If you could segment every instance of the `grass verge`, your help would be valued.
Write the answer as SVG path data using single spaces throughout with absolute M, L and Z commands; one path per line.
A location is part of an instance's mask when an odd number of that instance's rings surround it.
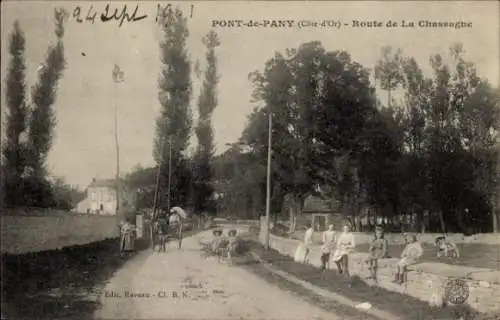
M 384 289 L 379 287 L 374 287 L 370 286 L 356 276 L 348 279 L 331 270 L 323 272 L 313 266 L 295 262 L 291 257 L 281 255 L 278 251 L 271 249 L 266 251 L 263 246 L 254 239 L 246 239 L 246 245 L 250 250 L 275 267 L 291 274 L 298 278 L 309 282 L 317 286 L 344 296 L 350 299 L 361 302 L 369 302 L 377 309 L 389 312 L 397 316 L 402 320 L 432 320 L 436 319 L 471 320 L 489 320 L 500 319 L 500 315 L 487 315 L 478 312 L 466 305 L 452 306 L 447 306 L 443 308 L 433 308 L 427 303 L 413 297 Z M 335 306 L 334 310 L 339 310 Z
M 256 275 L 267 282 L 302 299 L 327 311 L 343 315 L 349 318 L 369 320 L 385 320 L 370 316 L 355 308 L 338 303 L 315 293 L 297 284 L 291 282 L 277 275 L 266 268 L 251 256 L 249 252 L 254 249 L 254 242 L 251 240 L 252 236 L 248 235 L 243 235 L 241 244 L 238 249 L 238 253 L 232 258 L 231 265 L 241 267 Z M 203 244 L 204 256 L 215 256 L 211 251 L 209 243 Z
M 247 264 L 243 267 L 267 282 L 285 291 L 287 291 L 314 305 L 334 314 L 339 314 L 346 317 L 346 319 L 380 320 L 385 320 L 367 314 L 353 307 L 339 303 L 321 295 L 315 293 L 310 290 L 305 288 L 300 285 L 291 282 L 274 273 L 258 263 L 251 264 Z
M 17 255 L 9 254 L 2 254 L 1 258 L 2 276 L 1 286 L 2 294 L 2 318 L 26 320 L 37 319 L 64 319 L 72 320 L 91 319 L 95 311 L 100 305 L 100 301 L 94 298 L 99 291 L 103 289 L 107 281 L 129 260 L 136 258 L 134 262 L 141 263 L 148 255 L 145 251 L 149 245 L 148 241 L 137 240 L 136 245 L 137 251 L 122 256 L 118 251 L 118 239 L 107 239 L 107 240 L 55 250 L 29 253 Z M 184 232 L 184 237 L 191 236 L 206 229 L 195 229 Z

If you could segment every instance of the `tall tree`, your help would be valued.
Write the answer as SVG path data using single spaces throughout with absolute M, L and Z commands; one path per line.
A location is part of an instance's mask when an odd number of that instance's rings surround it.
M 217 200 L 218 213 L 225 215 L 237 216 L 243 219 L 258 219 L 260 213 L 264 211 L 265 177 L 266 172 L 265 165 L 262 165 L 259 158 L 255 154 L 246 152 L 240 145 L 236 144 L 222 154 L 214 157 L 215 186 L 215 190 L 219 196 Z
M 377 63 L 375 67 L 375 79 L 380 81 L 380 86 L 382 89 L 387 91 L 388 96 L 388 100 L 387 104 L 390 109 L 392 102 L 392 94 L 394 90 L 398 88 L 402 81 L 403 80 L 401 70 L 401 50 L 397 50 L 393 53 L 393 49 L 390 45 L 382 48 L 382 57 Z
M 142 168 L 139 164 L 133 168 L 131 172 L 126 175 L 124 179 L 125 188 L 137 193 L 135 207 L 140 210 L 145 209 L 149 209 L 153 207 L 154 203 L 154 198 L 156 186 L 156 180 L 158 171 L 158 167 L 150 167 Z
M 203 39 L 203 43 L 207 49 L 206 57 L 207 65 L 205 72 L 205 77 L 198 101 L 199 118 L 196 133 L 198 144 L 194 159 L 193 198 L 195 212 L 209 212 L 214 213 L 215 206 L 211 205 L 214 188 L 212 182 L 214 173 L 211 163 L 214 154 L 213 131 L 211 120 L 212 114 L 217 105 L 217 86 L 218 82 L 217 67 L 217 59 L 215 50 L 220 44 L 217 34 L 211 30 Z
M 426 78 L 413 57 L 402 59 L 404 97 L 403 104 L 403 120 L 400 124 L 404 133 L 403 155 L 398 168 L 401 183 L 400 196 L 404 212 L 417 212 L 421 220 L 423 211 L 427 210 L 438 213 L 441 231 L 451 230 L 464 231 L 470 226 L 480 227 L 486 225 L 486 212 L 491 212 L 491 201 L 495 185 L 494 172 L 495 154 L 493 133 L 498 113 L 495 108 L 495 100 L 491 87 L 477 75 L 473 64 L 465 60 L 463 47 L 458 44 L 450 48 L 450 63 L 445 63 L 443 57 L 439 55 L 432 56 L 430 62 L 434 73 L 432 78 Z
M 269 112 L 273 113 L 273 182 L 275 186 L 272 190 L 283 190 L 283 199 L 287 199 L 290 204 L 290 216 L 292 220 L 292 231 L 294 218 L 302 212 L 304 201 L 307 196 L 314 193 L 318 184 L 337 184 L 340 174 L 352 177 L 354 182 L 348 184 L 361 194 L 365 192 L 364 184 L 360 179 L 358 167 L 361 153 L 363 152 L 362 133 L 367 124 L 376 115 L 374 90 L 370 87 L 368 71 L 352 60 L 347 52 L 326 52 L 319 42 L 304 43 L 297 49 L 287 51 L 286 56 L 278 53 L 266 63 L 264 71 L 251 74 L 255 89 L 254 98 L 264 104 L 261 114 L 253 118 L 261 124 L 250 123 L 242 136 L 249 146 L 254 145 L 255 152 L 260 152 L 263 160 L 267 143 L 267 127 L 261 119 Z M 341 170 L 335 166 L 336 159 L 345 159 L 345 170 Z M 360 205 L 356 204 L 349 213 L 355 213 Z M 360 199 L 356 195 L 349 199 Z
M 62 76 L 65 66 L 64 48 L 63 44 L 64 28 L 64 22 L 67 16 L 67 12 L 62 9 L 55 9 L 55 34 L 57 38 L 56 45 L 49 47 L 45 63 L 41 67 L 39 71 L 37 84 L 33 86 L 31 94 L 33 107 L 29 123 L 29 134 L 28 138 L 29 152 L 29 165 L 32 171 L 32 175 L 38 179 L 44 179 L 46 174 L 45 167 L 46 159 L 52 145 L 53 133 L 56 122 L 56 116 L 53 107 L 56 97 L 56 91 L 58 83 Z
M 180 9 L 167 6 L 162 10 L 161 15 L 164 38 L 160 45 L 160 54 L 163 67 L 160 75 L 159 86 L 159 101 L 162 108 L 156 124 L 156 134 L 153 154 L 160 171 L 160 203 L 162 207 L 187 204 L 191 181 L 189 164 L 184 154 L 189 141 L 192 124 L 192 113 L 190 107 L 190 99 L 192 87 L 190 76 L 191 69 L 186 46 L 186 42 L 189 35 L 187 20 Z M 172 169 L 169 177 L 169 168 Z M 171 182 L 169 191 L 169 181 Z
M 19 185 L 25 166 L 26 141 L 22 141 L 22 134 L 26 131 L 27 111 L 26 95 L 25 66 L 24 58 L 25 46 L 25 39 L 24 34 L 17 20 L 14 24 L 14 29 L 9 40 L 9 51 L 11 58 L 6 81 L 7 123 L 6 134 L 2 152 L 5 160 L 3 168 L 5 174 L 6 205 L 20 205 Z

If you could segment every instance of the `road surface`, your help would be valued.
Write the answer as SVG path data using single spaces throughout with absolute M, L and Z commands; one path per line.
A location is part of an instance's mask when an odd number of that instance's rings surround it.
M 95 314 L 96 319 L 170 319 L 174 320 L 191 319 L 265 319 L 328 320 L 345 319 L 345 317 L 332 314 L 303 300 L 289 292 L 283 291 L 241 268 L 220 263 L 211 257 L 202 254 L 200 241 L 208 241 L 212 232 L 203 233 L 184 239 L 182 249 L 178 250 L 172 242 L 167 253 L 144 252 L 132 260 L 117 272 L 100 295 L 102 306 Z

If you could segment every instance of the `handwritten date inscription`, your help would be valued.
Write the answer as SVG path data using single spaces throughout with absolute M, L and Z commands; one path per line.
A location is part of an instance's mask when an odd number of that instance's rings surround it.
M 109 4 L 105 6 L 103 13 L 102 11 L 98 16 L 98 11 L 94 9 L 93 5 L 91 5 L 83 18 L 82 8 L 77 5 L 73 11 L 73 17 L 77 23 L 81 23 L 86 22 L 94 24 L 97 17 L 103 22 L 113 21 L 117 21 L 120 28 L 124 22 L 134 22 L 142 20 L 148 17 L 147 15 L 138 13 L 139 9 L 137 4 L 133 12 L 129 12 L 127 5 L 125 5 L 120 9 L 115 8 L 114 10 L 110 8 Z
M 108 3 L 104 8 L 104 10 L 95 9 L 91 4 L 87 11 L 80 6 L 76 6 L 73 11 L 73 19 L 79 23 L 89 23 L 93 24 L 97 21 L 105 22 L 114 21 L 118 22 L 118 26 L 121 27 L 126 22 L 134 22 L 142 20 L 149 16 L 146 14 L 140 14 L 139 5 L 136 5 L 133 11 L 125 5 L 120 8 L 116 8 L 112 9 Z M 166 18 L 174 13 L 171 3 L 165 6 L 158 4 L 157 9 L 157 13 L 155 21 L 157 23 L 165 23 L 168 18 Z M 190 5 L 190 16 L 192 18 L 194 6 Z

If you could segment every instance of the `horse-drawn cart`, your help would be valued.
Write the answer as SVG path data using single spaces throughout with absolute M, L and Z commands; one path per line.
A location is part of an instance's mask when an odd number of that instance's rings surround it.
M 180 249 L 182 245 L 183 231 L 183 226 L 182 222 L 178 223 L 175 223 L 169 227 L 169 237 L 166 238 L 168 238 L 175 241 L 175 240 L 178 241 L 178 248 Z
M 160 219 L 155 219 L 152 224 L 151 237 L 152 248 L 153 252 L 158 246 L 160 251 L 166 252 L 166 246 L 168 242 L 174 240 L 178 241 L 178 248 L 180 249 L 182 245 L 183 229 L 183 220 L 187 218 L 185 211 L 178 207 L 174 207 L 171 211 L 171 214 L 168 219 L 168 223 L 166 218 Z

